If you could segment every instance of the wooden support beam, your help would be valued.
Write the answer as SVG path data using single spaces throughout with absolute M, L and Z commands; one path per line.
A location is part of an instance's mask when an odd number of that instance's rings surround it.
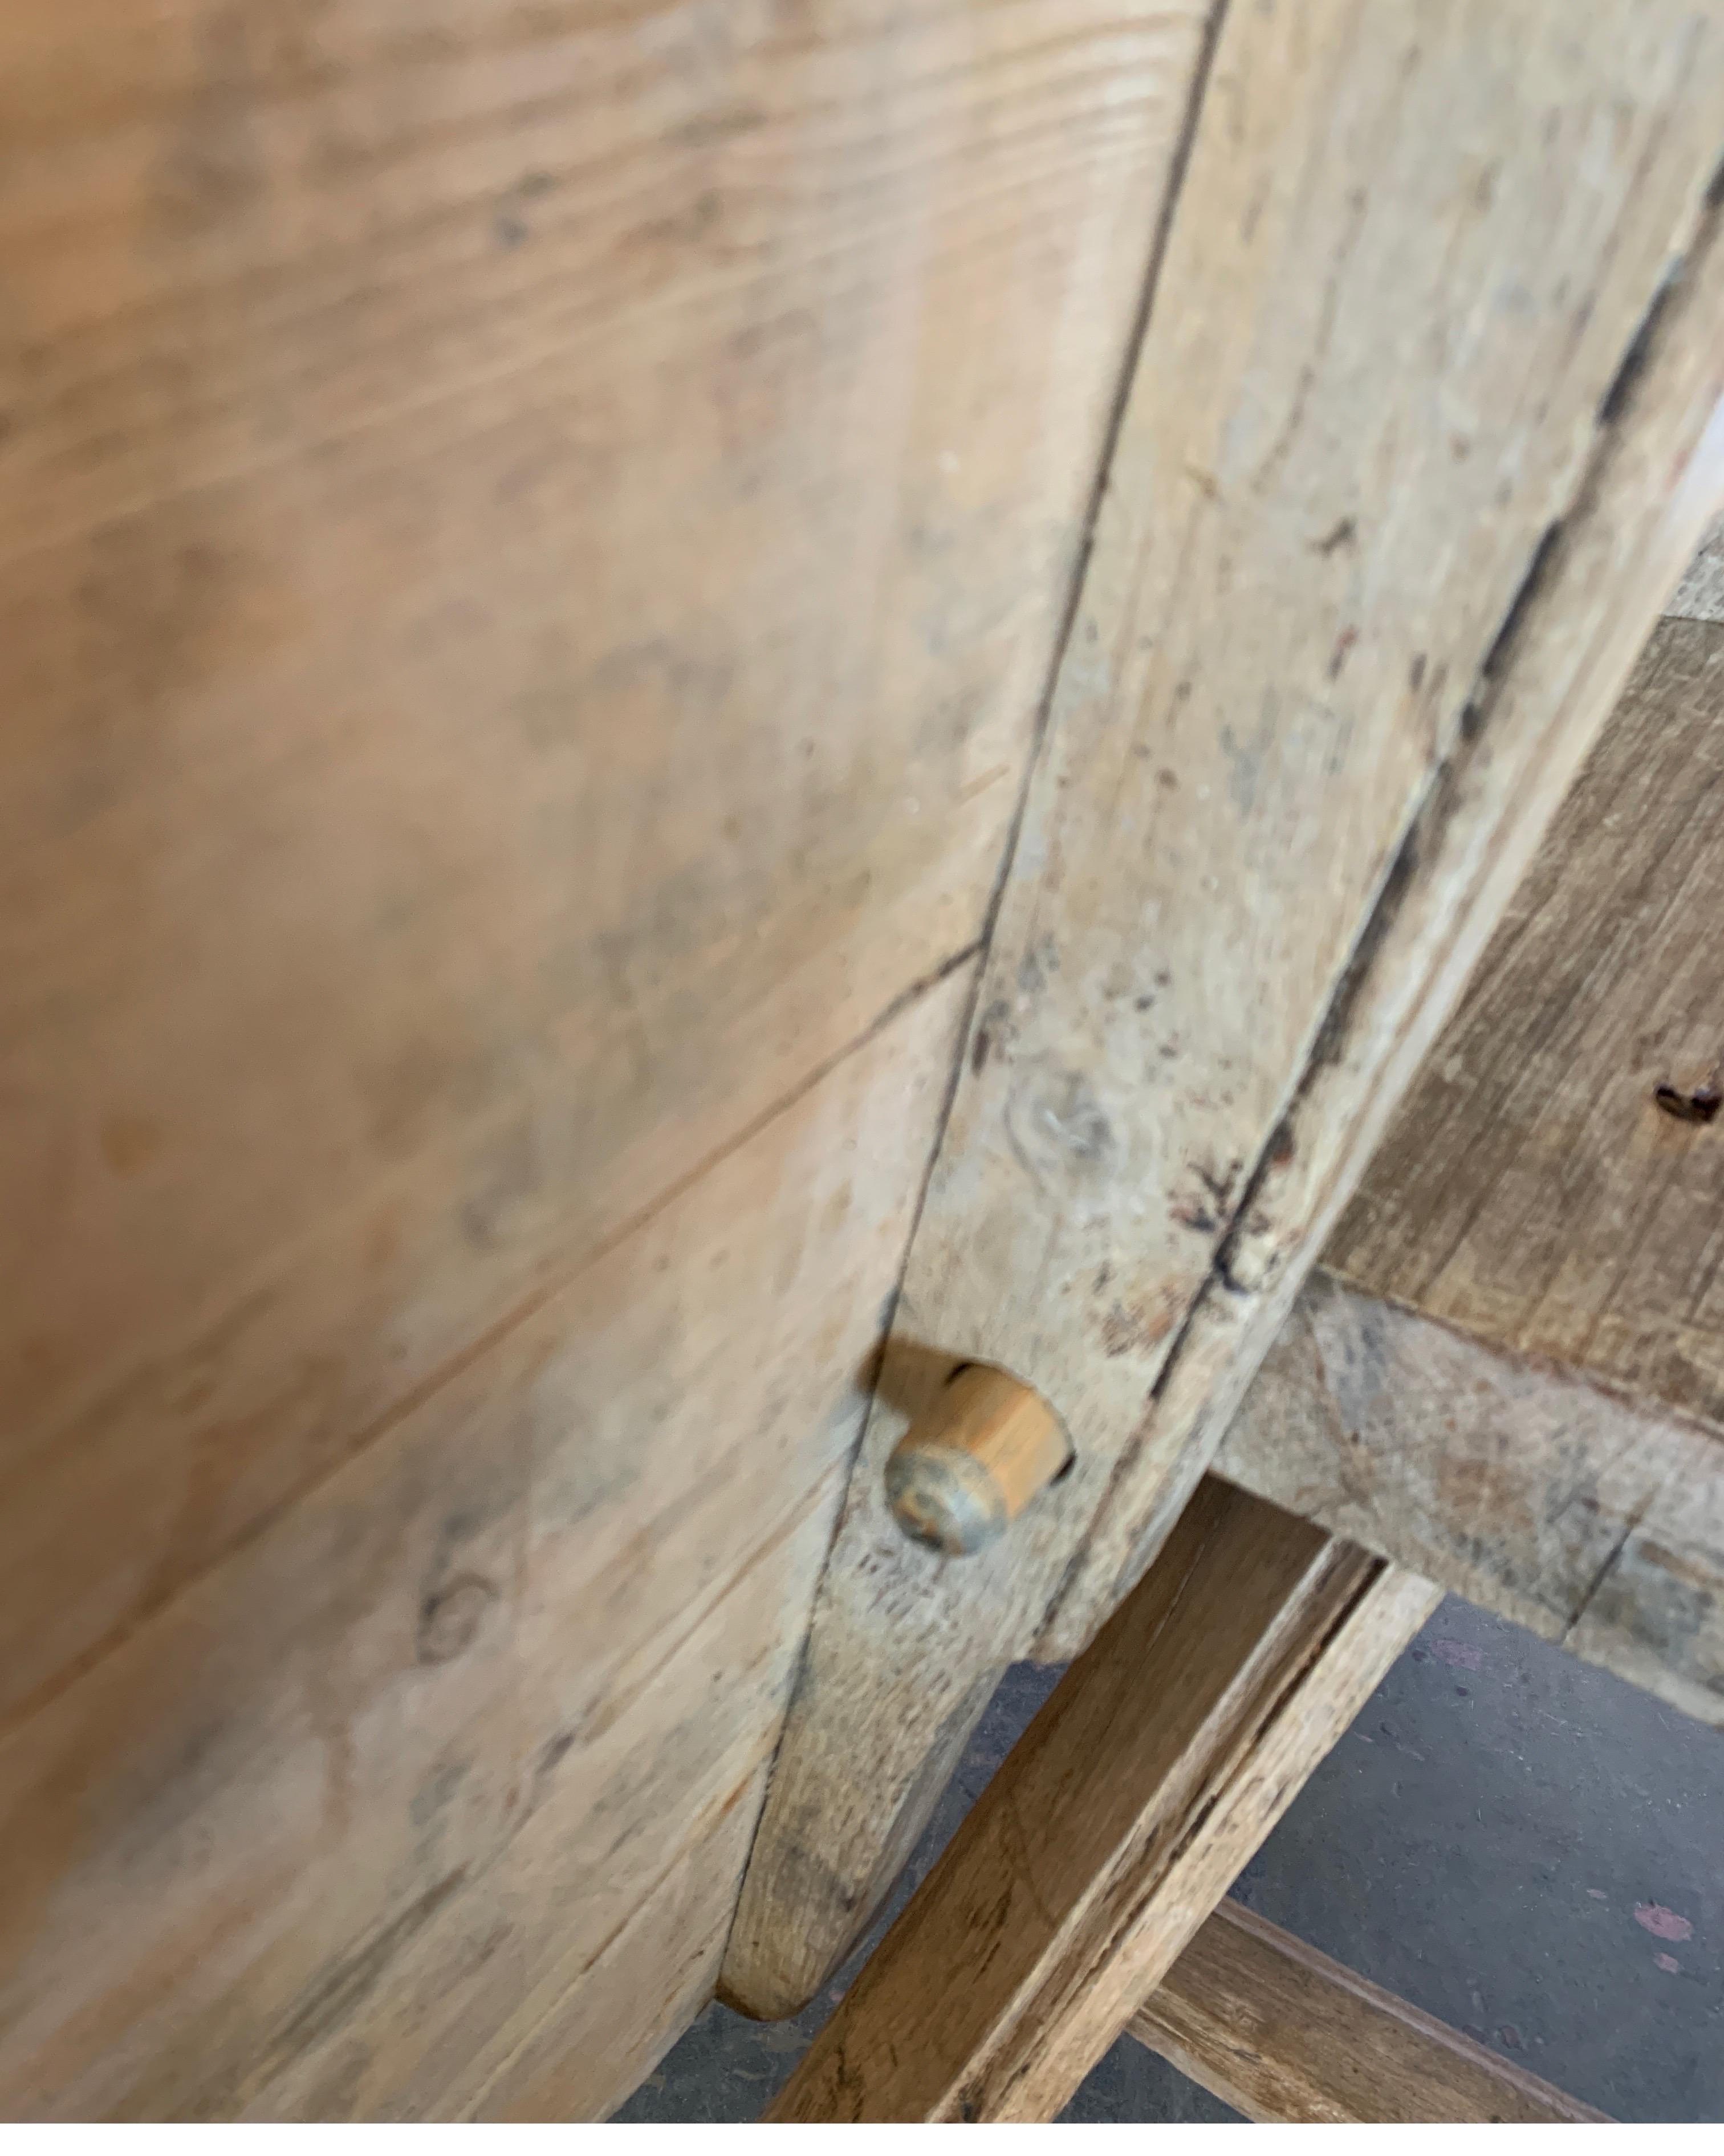
M 1714 1725 L 1724 1727 L 1724 1442 L 1701 1425 L 1613 1394 L 1579 1374 L 1491 1346 L 1420 1314 L 1362 1294 L 1320 1270 L 1308 1281 L 1295 1313 L 1263 1367 L 1218 1456 L 1218 1470 L 1235 1482 L 1331 1531 L 1362 1543 Z
M 1131 2020 L 1127 2032 L 1228 2104 L 1257 2123 L 1603 2123 L 1602 2115 L 1369 1982 L 1238 1904 L 1224 1900 Z
M 1724 447 L 1724 252 L 1711 182 L 1724 83 L 1724 22 L 1675 0 L 1616 0 L 1606 8 L 1306 0 L 1275 11 L 1228 9 L 1200 91 L 1077 609 L 989 947 L 955 1101 L 912 1248 L 877 1396 L 828 1569 L 724 1966 L 724 1994 L 763 2016 L 796 2011 L 869 1918 L 1003 1666 L 1019 1656 L 1070 1658 L 1147 1563 L 1186 1502 L 1718 505 Z M 954 1562 L 907 1542 L 889 1514 L 883 1470 L 900 1432 L 962 1359 L 996 1363 L 1039 1392 L 1072 1435 L 1074 1466 L 988 1548 Z
M 1427 1584 L 1219 1482 L 1199 1490 L 1149 1573 L 1047 1702 L 800 2065 L 769 2116 L 792 2121 L 1040 2120 L 1054 2116 L 1219 1899 L 1436 1601 Z
M 1326 1266 L 1365 1292 L 1417 1309 L 1520 1357 L 1541 1358 L 1585 1373 L 1614 1389 L 1724 1428 L 1724 1269 L 1718 1261 L 1724 1188 L 1724 939 L 1717 932 L 1724 871 L 1724 619 L 1665 618 L 1654 629 L 1600 739 L 1480 963 L 1474 983 L 1415 1083 L 1322 1258 Z M 1672 603 L 1698 607 L 1724 549 L 1712 548 Z
M 1724 946 L 1710 931 L 1724 870 L 1724 621 L 1704 618 L 1721 556 L 1715 541 L 1671 603 L 1688 617 L 1662 621 L 1489 951 L 1231 1428 L 1217 1465 L 1242 1485 L 1377 1550 L 1717 1726 L 1724 1721 L 1724 1281 L 1716 1258 L 1724 1199 L 1724 1115 L 1706 1112 L 1723 1042 Z

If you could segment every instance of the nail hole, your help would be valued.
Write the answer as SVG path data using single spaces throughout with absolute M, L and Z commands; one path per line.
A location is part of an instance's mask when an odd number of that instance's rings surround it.
M 1688 1092 L 1666 1083 L 1658 1086 L 1653 1096 L 1657 1107 L 1673 1118 L 1687 1123 L 1710 1124 L 1716 1116 L 1724 1097 L 1716 1081 L 1709 1081 Z

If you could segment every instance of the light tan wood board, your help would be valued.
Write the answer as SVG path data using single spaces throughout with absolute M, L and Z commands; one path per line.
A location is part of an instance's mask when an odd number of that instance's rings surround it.
M 1438 1599 L 1429 1585 L 1213 1480 L 1202 1486 L 1148 1575 L 1044 1706 L 807 2054 L 768 2116 L 788 2121 L 1045 2120 L 1054 2117 L 1208 1914 Z
M 726 1994 L 767 2015 L 799 2007 L 875 1904 L 1000 1669 L 1015 1656 L 1075 1653 L 1168 1531 L 1623 683 L 1724 488 L 1724 270 L 1711 181 L 1724 81 L 1724 13 L 1672 5 L 1363 7 L 1310 3 L 1227 13 L 1203 95 L 1075 626 L 993 938 L 962 1080 L 915 1242 L 881 1386 L 822 1594 L 724 1970 Z M 1076 1465 L 989 1553 L 945 1562 L 907 1543 L 886 1512 L 880 1471 L 905 1423 L 961 1358 L 994 1361 L 1044 1394 L 1072 1432 Z
M 1602 2115 L 1357 1975 L 1236 1903 L 1224 1901 L 1134 2015 L 1127 2031 L 1213 2094 L 1257 2123 L 1604 2123 Z
M 0 1742 L 0 2110 L 14 2118 L 423 2117 L 546 2103 L 557 2115 L 591 2115 L 622 2097 L 710 1989 L 806 1614 L 864 1404 L 882 1295 L 894 1277 L 967 988 L 955 976 L 680 1194 L 562 1293 Z M 598 2048 L 564 2055 L 596 2015 L 608 2031 Z
M 1152 232 L 1188 16 L 1080 0 L 840 1 L 814 19 L 769 3 L 349 0 L 277 12 L 216 0 L 10 8 L 0 29 L 5 429 L 0 459 L 0 1708 L 44 1695 L 365 1442 L 978 935 L 1010 820 Z
M 1330 1269 L 1368 1293 L 1397 1300 L 1516 1355 L 1552 1359 L 1645 1401 L 1724 1424 L 1724 1119 L 1684 1120 L 1684 1106 L 1724 1080 L 1724 950 L 1715 931 L 1724 880 L 1724 622 L 1673 619 L 1658 624 L 1607 729 L 1455 1014 L 1324 1255 Z
M 710 1985 L 870 1363 L 926 1164 L 1131 334 L 1198 28 L 1197 8 L 1064 0 L 836 0 L 814 14 L 766 0 L 340 0 L 274 12 L 226 0 L 74 0 L 0 23 L 0 1724 L 8 1799 L 0 2059 L 14 2111 L 327 2115 L 602 2108 L 625 2090 Z

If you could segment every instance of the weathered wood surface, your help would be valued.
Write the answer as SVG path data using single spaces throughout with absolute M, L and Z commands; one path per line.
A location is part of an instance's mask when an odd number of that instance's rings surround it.
M 1602 2115 L 1347 1969 L 1238 1904 L 1224 1900 L 1134 2015 L 1128 2032 L 1213 2094 L 1257 2123 L 1497 2123 L 1515 2124 L 1603 2123 Z
M 8 11 L 0 38 L 8 151 L 0 216 L 12 362 L 0 460 L 0 1391 L 8 1419 L 0 1526 L 0 1705 L 51 1689 L 379 1430 L 977 936 L 998 864 L 1155 216 L 1170 23 L 1083 1 L 895 9 L 846 0 L 813 33 L 766 4 L 607 7 L 339 1 L 290 22 L 213 0 L 172 0 L 144 23 L 112 0 Z
M 1080 606 L 991 949 L 962 1075 L 724 1966 L 726 1995 L 766 2015 L 798 2009 L 867 1918 L 1001 1668 L 1016 1655 L 1075 1653 L 1176 1517 L 1626 677 L 1724 485 L 1724 268 L 1710 182 L 1724 80 L 1724 19 L 1676 5 L 1359 8 L 1311 3 L 1227 13 L 1197 121 Z M 906 1544 L 886 1511 L 880 1471 L 906 1421 L 961 1358 L 999 1363 L 1042 1392 L 1072 1431 L 1076 1464 L 993 1551 L 954 1565 Z
M 1229 1433 L 1219 1463 L 1237 1481 L 1395 1558 L 1709 1721 L 1724 1724 L 1724 1316 L 1716 1281 L 1717 1222 L 1724 1208 L 1724 1125 L 1704 1120 L 1705 1090 L 1724 1049 L 1717 1028 L 1724 970 L 1709 921 L 1724 869 L 1724 624 L 1704 617 L 1712 541 L 1654 633 L 1608 728 L 1324 1258 L 1335 1278 L 1315 1277 Z
M 1246 1486 L 1387 1554 L 1711 1722 L 1724 1724 L 1724 1307 L 1716 1274 L 1724 1199 L 1724 1126 L 1692 1111 L 1723 1052 L 1724 956 L 1710 927 L 1724 877 L 1724 624 L 1703 613 L 1714 535 L 1650 640 L 1621 701 L 1352 1205 L 1229 1431 L 1217 1466 Z
M 1288 1509 L 1374 1549 L 1711 1722 L 1724 1727 L 1724 1442 L 1706 1427 L 1607 1391 L 1580 1374 L 1490 1345 L 1423 1315 L 1362 1294 L 1317 1269 L 1217 1454 L 1216 1471 Z
M 1724 1275 L 1719 1265 L 1724 1209 L 1724 1119 L 1702 1121 L 1708 1085 L 1724 1081 L 1724 945 L 1716 932 L 1724 876 L 1724 622 L 1676 619 L 1660 624 L 1602 740 L 1502 924 L 1469 994 L 1433 1055 L 1324 1256 L 1337 1275 L 1517 1354 L 1555 1360 L 1647 1401 L 1724 1424 Z
M 1721 521 L 1708 533 L 1706 540 L 1684 576 L 1665 612 L 1679 619 L 1724 622 L 1724 521 Z
M 839 0 L 813 15 L 758 0 L 333 0 L 315 8 L 71 0 L 0 22 L 0 1714 L 8 1799 L 0 2085 L 13 2111 L 329 2114 L 602 2107 L 624 2091 L 709 1985 L 872 1352 L 932 1142 L 976 941 L 997 879 L 1136 313 L 1202 10 L 1075 0 Z
M 634 1234 L 0 1743 L 0 2111 L 9 2116 L 366 2118 L 533 2108 L 585 2115 L 620 2097 L 710 1989 L 806 1614 L 863 1407 L 880 1301 L 898 1264 L 967 990 L 954 977 Z M 604 2043 L 572 2051 L 593 2015 L 607 2020 Z
M 1429 1585 L 1224 1485 L 1204 1483 L 1146 1578 L 1054 1691 L 841 2003 L 767 2116 L 781 2121 L 1044 2120 L 1054 2117 L 1207 1917 L 1438 1599 Z

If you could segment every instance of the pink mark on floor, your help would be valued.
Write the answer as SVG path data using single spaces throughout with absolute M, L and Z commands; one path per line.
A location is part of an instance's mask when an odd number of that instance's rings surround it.
M 1451 1667 L 1458 1667 L 1476 1671 L 1481 1670 L 1483 1661 L 1482 1650 L 1476 1647 L 1451 1640 L 1437 1639 L 1431 1641 L 1431 1651 L 1438 1659 Z
M 1680 1942 L 1692 1938 L 1693 1928 L 1690 1920 L 1660 1904 L 1636 1903 L 1634 1911 L 1634 1918 L 1650 1935 L 1662 1939 Z
M 1660 1953 L 1655 1957 L 1655 1964 L 1662 1971 L 1671 1974 L 1680 1973 L 1680 1965 L 1674 1957 L 1665 1953 Z
M 1586 1892 L 1591 1897 L 1603 1902 L 1609 1897 L 1603 1890 L 1594 1888 L 1588 1888 Z

